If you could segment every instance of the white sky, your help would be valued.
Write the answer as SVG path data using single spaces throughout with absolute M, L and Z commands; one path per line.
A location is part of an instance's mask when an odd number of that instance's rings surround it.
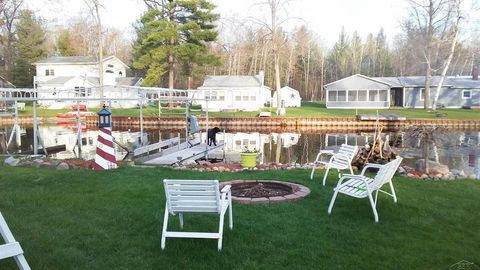
M 287 7 L 289 17 L 298 17 L 303 20 L 292 20 L 285 25 L 286 29 L 292 28 L 292 25 L 304 23 L 329 45 L 333 44 L 337 39 L 343 25 L 348 35 L 356 29 L 363 38 L 369 33 L 377 33 L 383 27 L 388 38 L 390 39 L 400 32 L 400 20 L 406 15 L 407 5 L 406 0 L 292 0 Z M 125 34 L 131 37 L 133 32 L 132 23 L 141 16 L 146 7 L 141 0 L 99 0 L 104 7 L 101 12 L 103 22 L 106 26 L 115 27 L 125 31 Z M 52 24 L 64 24 L 69 18 L 86 11 L 86 3 L 82 0 L 26 0 L 27 5 Z M 234 18 L 238 20 L 252 16 L 262 19 L 268 13 L 266 8 L 255 4 L 265 0 L 213 0 L 217 5 L 217 12 L 221 14 L 221 18 Z

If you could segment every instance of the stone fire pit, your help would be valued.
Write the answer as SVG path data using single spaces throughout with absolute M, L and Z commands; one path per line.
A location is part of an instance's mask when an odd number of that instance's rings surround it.
M 265 204 L 289 201 L 293 201 L 304 198 L 310 194 L 310 190 L 305 186 L 288 182 L 268 180 L 233 180 L 235 181 L 222 182 L 221 187 L 228 185 L 232 185 L 232 199 L 236 202 L 244 204 Z

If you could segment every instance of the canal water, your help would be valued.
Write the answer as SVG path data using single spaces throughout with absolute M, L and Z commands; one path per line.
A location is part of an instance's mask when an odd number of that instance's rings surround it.
M 305 134 L 290 132 L 281 133 L 269 132 L 244 132 L 228 131 L 217 134 L 217 143 L 225 143 L 225 151 L 221 149 L 209 156 L 220 159 L 225 158 L 227 163 L 239 162 L 239 153 L 246 149 L 258 151 L 260 163 L 269 163 L 273 162 L 306 164 L 314 161 L 319 150 L 324 149 L 336 150 L 343 143 L 362 146 L 373 140 L 374 133 L 345 133 L 321 131 Z M 480 131 L 450 131 L 438 136 L 441 139 L 436 142 L 424 142 L 411 137 L 406 132 L 387 132 L 382 135 L 388 139 L 394 150 L 405 159 L 404 164 L 414 167 L 416 160 L 423 158 L 423 147 L 425 143 L 429 144 L 428 150 L 429 159 L 448 165 L 450 169 L 454 168 L 464 170 L 467 175 L 475 174 L 480 179 Z M 77 146 L 77 128 L 62 126 L 39 126 L 39 132 L 44 144 L 47 148 L 56 146 L 65 147 L 64 151 L 55 150 L 49 156 L 56 158 L 63 159 L 80 157 Z M 33 129 L 29 127 L 22 127 L 7 149 L 6 145 L 12 129 L 4 127 L 0 129 L 0 154 L 15 153 L 27 153 L 32 150 L 33 140 Z M 141 133 L 137 130 L 126 130 L 122 131 L 113 131 L 113 137 L 124 147 L 116 146 L 117 160 L 125 159 L 132 159 L 125 148 L 131 151 L 137 147 L 141 146 Z M 94 159 L 98 131 L 82 128 L 81 133 L 81 159 Z M 180 135 L 183 139 L 184 135 L 183 130 L 148 130 L 143 133 L 143 144 L 150 144 Z M 201 139 L 205 140 L 204 133 Z

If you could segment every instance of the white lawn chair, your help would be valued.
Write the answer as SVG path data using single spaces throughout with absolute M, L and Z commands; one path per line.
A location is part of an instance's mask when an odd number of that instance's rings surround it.
M 397 202 L 397 198 L 395 192 L 392 181 L 393 176 L 404 158 L 398 157 L 396 159 L 384 165 L 376 164 L 367 164 L 363 169 L 360 175 L 345 175 L 340 178 L 337 185 L 334 189 L 334 194 L 329 205 L 328 212 L 330 214 L 334 205 L 338 193 L 342 193 L 346 195 L 358 198 L 364 198 L 368 197 L 374 214 L 375 222 L 379 220 L 376 207 L 378 192 L 384 193 L 392 197 L 395 203 Z M 379 169 L 375 177 L 374 178 L 370 178 L 364 175 L 368 168 L 375 168 Z M 391 193 L 381 190 L 382 186 L 387 183 L 389 184 Z M 373 199 L 372 195 L 375 191 L 375 199 Z
M 338 152 L 336 153 L 330 150 L 321 150 L 318 154 L 314 163 L 311 174 L 310 178 L 313 179 L 314 174 L 317 164 L 323 164 L 326 169 L 323 179 L 323 186 L 325 186 L 326 179 L 329 171 L 331 168 L 336 169 L 339 173 L 340 178 L 340 170 L 349 169 L 351 174 L 353 174 L 353 171 L 351 163 L 356 154 L 358 150 L 358 146 L 351 146 L 346 144 L 342 144 Z M 321 155 L 329 155 L 331 156 L 328 162 L 321 161 Z
M 166 202 L 163 226 L 161 242 L 161 248 L 164 249 L 167 236 L 168 237 L 185 238 L 201 238 L 218 239 L 218 250 L 222 250 L 222 244 L 224 221 L 224 216 L 228 208 L 229 211 L 229 227 L 233 230 L 232 202 L 230 185 L 226 185 L 220 192 L 219 188 L 219 184 L 218 180 L 173 180 L 165 179 L 164 183 L 166 198 Z M 183 230 L 183 213 L 212 213 L 220 216 L 218 233 L 197 232 L 167 231 L 169 215 L 179 215 L 180 226 Z
M 23 251 L 19 243 L 15 239 L 8 226 L 0 211 L 0 234 L 4 240 L 6 244 L 0 245 L 0 260 L 13 257 L 14 258 L 19 269 L 24 270 L 29 270 L 31 269 L 28 264 L 23 254 Z

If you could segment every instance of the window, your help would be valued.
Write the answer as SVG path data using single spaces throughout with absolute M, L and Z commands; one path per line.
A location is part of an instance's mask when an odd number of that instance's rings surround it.
M 236 101 L 241 101 L 241 96 L 240 95 L 236 95 L 235 98 Z
M 124 74 L 120 71 L 118 74 L 119 77 L 122 77 L 123 75 Z
M 358 90 L 358 96 L 357 101 L 367 101 L 367 90 Z
M 369 90 L 369 101 L 379 101 L 379 91 L 377 90 Z
M 54 70 L 52 69 L 46 69 L 45 72 L 45 76 L 54 76 Z
M 346 101 L 346 91 L 344 90 L 340 90 L 342 91 L 338 91 L 337 101 Z
M 420 88 L 419 91 L 419 100 L 422 101 L 424 100 L 425 93 L 425 89 L 424 88 Z
M 225 92 L 223 91 L 219 91 L 218 94 L 218 100 L 220 101 L 224 101 L 225 99 Z
M 217 100 L 217 91 L 205 91 L 205 99 L 208 100 L 215 100 L 213 101 Z
M 111 68 L 115 67 L 111 64 L 106 65 L 110 68 Z
M 462 99 L 471 99 L 472 95 L 472 90 L 463 90 L 462 93 Z
M 106 73 L 113 73 L 111 74 L 115 73 L 111 70 L 106 70 Z
M 329 90 L 328 93 L 328 101 L 337 101 L 337 91 L 333 90 Z
M 359 91 L 355 90 L 349 90 L 348 93 L 348 101 L 353 101 L 351 102 L 357 101 L 357 92 Z
M 248 101 L 249 100 L 249 96 L 245 95 L 243 97 L 243 101 Z
M 87 94 L 86 88 L 84 87 L 74 87 L 75 97 L 85 97 Z M 88 92 L 91 93 L 91 89 L 90 88 Z
M 256 101 L 256 96 L 251 96 L 250 99 L 250 101 Z
M 387 101 L 388 99 L 388 95 L 387 97 L 388 93 L 387 90 L 379 90 L 379 101 Z

